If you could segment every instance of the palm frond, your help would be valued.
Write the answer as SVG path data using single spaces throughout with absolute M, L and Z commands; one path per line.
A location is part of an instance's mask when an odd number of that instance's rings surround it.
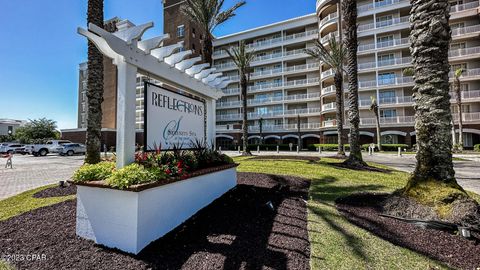
M 329 40 L 328 45 L 329 43 L 329 49 L 322 44 L 320 40 L 315 40 L 315 45 L 313 48 L 305 49 L 305 53 L 313 57 L 326 64 L 332 68 L 337 72 L 342 70 L 344 59 L 345 61 L 346 50 L 342 42 L 337 42 L 334 36 Z

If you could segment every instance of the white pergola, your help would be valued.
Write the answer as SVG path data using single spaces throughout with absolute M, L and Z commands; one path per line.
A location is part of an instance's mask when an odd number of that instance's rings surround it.
M 164 41 L 170 37 L 165 35 L 144 40 L 140 39 L 147 29 L 154 27 L 152 22 L 136 26 L 127 19 L 117 23 L 118 31 L 111 33 L 93 24 L 88 24 L 88 30 L 78 28 L 78 33 L 88 38 L 100 51 L 104 55 L 112 59 L 117 68 L 117 132 L 116 137 L 117 167 L 120 168 L 133 162 L 135 150 L 135 120 L 136 98 L 136 79 L 137 73 L 147 75 L 163 83 L 205 99 L 207 115 L 207 141 L 215 141 L 215 101 L 223 95 L 222 89 L 229 83 L 228 78 L 224 77 L 208 64 L 196 64 L 201 58 L 187 58 L 193 52 L 180 50 L 183 46 L 183 42 L 167 46 L 163 46 Z

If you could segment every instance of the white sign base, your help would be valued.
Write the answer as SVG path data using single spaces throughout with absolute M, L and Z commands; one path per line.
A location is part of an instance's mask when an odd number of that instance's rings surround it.
M 116 248 L 129 253 L 137 254 L 150 243 L 168 233 L 203 208 L 237 185 L 236 167 L 188 179 L 138 192 L 126 191 L 103 188 L 83 186 L 77 186 L 76 234 L 81 237 L 112 248 Z

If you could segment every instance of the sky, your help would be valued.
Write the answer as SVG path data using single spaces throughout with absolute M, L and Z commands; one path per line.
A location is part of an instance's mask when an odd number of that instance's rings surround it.
M 0 118 L 7 118 L 25 120 L 45 117 L 56 121 L 60 129 L 77 127 L 78 77 L 78 64 L 87 60 L 87 40 L 75 32 L 78 26 L 86 28 L 86 16 L 87 0 L 0 0 Z M 315 0 L 247 0 L 247 4 L 237 11 L 237 16 L 217 28 L 214 33 L 217 37 L 315 12 Z M 154 28 L 147 31 L 144 37 L 158 36 L 163 33 L 163 10 L 162 0 L 105 0 L 104 15 L 105 19 L 117 16 L 123 19 L 128 19 L 137 25 L 150 21 L 154 21 Z M 231 6 L 237 0 L 225 0 L 225 7 Z

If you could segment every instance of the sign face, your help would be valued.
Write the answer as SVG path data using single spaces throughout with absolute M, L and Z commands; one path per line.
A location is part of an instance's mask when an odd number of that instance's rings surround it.
M 145 88 L 144 103 L 145 107 L 144 116 L 144 136 L 145 141 L 144 150 L 147 151 L 155 150 L 155 146 L 160 147 L 162 151 L 172 149 L 175 147 L 185 149 L 192 148 L 194 143 L 197 141 L 205 142 L 205 119 L 206 113 L 205 102 L 185 95 L 180 94 L 145 81 Z

